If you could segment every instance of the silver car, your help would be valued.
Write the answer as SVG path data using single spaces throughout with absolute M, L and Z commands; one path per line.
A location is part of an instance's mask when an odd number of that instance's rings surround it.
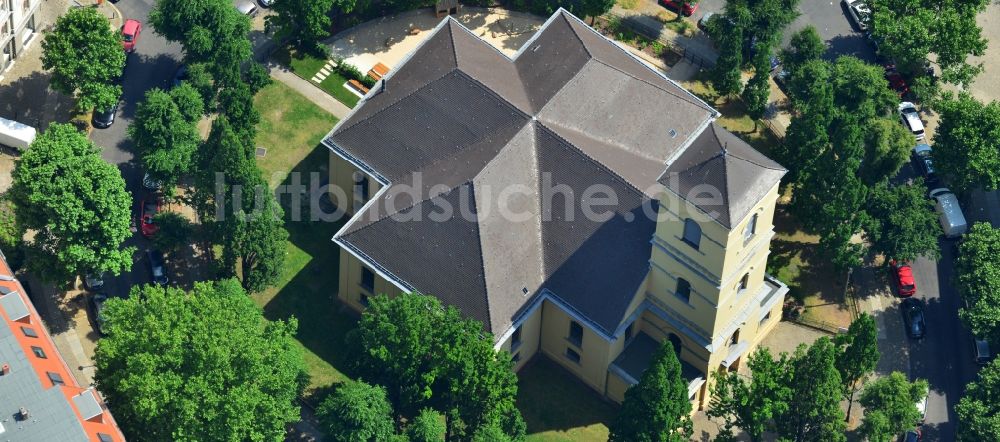
M 234 5 L 239 12 L 245 15 L 252 17 L 256 16 L 257 12 L 257 5 L 251 0 L 235 0 Z
M 842 2 L 846 8 L 851 18 L 861 32 L 867 32 L 869 29 L 869 25 L 871 13 L 870 9 L 864 0 L 842 0 Z

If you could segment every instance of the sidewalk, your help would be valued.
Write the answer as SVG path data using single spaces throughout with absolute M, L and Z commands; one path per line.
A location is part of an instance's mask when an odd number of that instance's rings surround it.
M 93 361 L 98 336 L 89 318 L 87 306 L 87 293 L 79 290 L 60 291 L 50 284 L 42 282 L 30 275 L 19 275 L 29 289 L 31 299 L 43 320 L 59 352 L 80 385 L 85 386 L 93 385 L 96 370 Z
M 651 30 L 658 30 L 660 39 L 668 41 L 700 58 L 708 61 L 713 65 L 719 56 L 710 38 L 699 30 L 691 37 L 681 35 L 666 26 L 655 17 L 665 9 L 652 0 L 640 0 L 638 5 L 633 9 L 625 9 L 616 4 L 611 10 L 611 14 L 619 16 L 635 23 L 644 28 Z

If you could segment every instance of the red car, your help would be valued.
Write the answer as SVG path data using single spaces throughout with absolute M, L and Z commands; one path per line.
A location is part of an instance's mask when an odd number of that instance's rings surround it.
M 884 77 L 888 82 L 891 89 L 897 92 L 900 97 L 907 95 L 910 92 L 909 87 L 902 75 L 896 70 L 894 65 L 890 64 L 884 66 L 885 72 Z
M 659 0 L 659 3 L 663 6 L 669 9 L 676 11 L 680 11 L 682 15 L 686 16 L 690 16 L 697 11 L 698 3 L 692 4 L 683 1 L 682 7 L 677 0 Z
M 142 27 L 141 22 L 134 19 L 128 19 L 123 26 L 121 31 L 122 35 L 122 44 L 125 51 L 130 53 L 135 51 L 135 46 L 139 39 Z
M 150 195 L 146 197 L 141 203 L 140 230 L 143 236 L 149 238 L 158 231 L 158 227 L 154 222 L 155 215 L 161 211 L 162 200 L 159 197 Z
M 891 265 L 895 273 L 898 293 L 899 297 L 908 297 L 913 296 L 916 292 L 916 287 L 912 269 L 908 263 L 897 263 L 892 260 Z

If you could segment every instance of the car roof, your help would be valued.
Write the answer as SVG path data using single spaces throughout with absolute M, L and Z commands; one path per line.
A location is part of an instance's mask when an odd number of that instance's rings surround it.
M 909 126 L 910 126 L 911 130 L 923 130 L 923 124 L 919 117 L 916 113 L 907 112 L 903 114 Z
M 123 27 L 123 32 L 127 33 L 131 33 L 136 31 L 140 27 L 141 23 L 137 20 L 133 19 L 128 19 L 125 23 Z
M 988 341 L 982 339 L 974 338 L 976 347 L 979 354 L 984 355 L 990 355 L 990 349 Z
M 919 154 L 926 153 L 931 153 L 932 149 L 930 145 L 923 143 L 921 143 L 916 145 L 913 149 L 914 152 Z
M 897 271 L 899 276 L 900 281 L 905 285 L 911 285 L 914 283 L 914 279 L 911 267 L 907 264 L 903 264 L 899 266 Z

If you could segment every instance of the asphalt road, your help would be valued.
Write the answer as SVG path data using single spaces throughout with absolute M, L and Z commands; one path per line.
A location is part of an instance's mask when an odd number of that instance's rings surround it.
M 870 62 L 874 62 L 874 52 L 863 35 L 854 28 L 847 15 L 846 10 L 839 1 L 825 0 L 802 0 L 799 5 L 800 16 L 785 30 L 782 46 L 786 46 L 789 42 L 792 35 L 810 24 L 814 26 L 828 46 L 825 58 L 832 60 L 841 55 L 852 55 Z M 707 12 L 720 12 L 724 11 L 726 0 L 700 0 L 699 8 L 693 16 L 695 20 L 699 19 Z
M 182 55 L 180 45 L 168 42 L 154 32 L 148 21 L 148 12 L 153 8 L 154 0 L 123 0 L 115 4 L 126 19 L 132 18 L 141 21 L 144 26 L 134 53 L 129 54 L 123 80 L 124 91 L 120 108 L 113 125 L 106 129 L 95 129 L 90 137 L 102 150 L 102 158 L 118 166 L 126 182 L 127 188 L 133 196 L 133 218 L 138 214 L 138 206 L 145 193 L 141 184 L 143 172 L 139 163 L 134 157 L 132 143 L 127 139 L 126 130 L 135 113 L 137 104 L 148 90 L 156 87 L 167 88 Z M 126 296 L 131 287 L 152 282 L 145 253 L 151 246 L 151 242 L 136 232 L 124 245 L 137 247 L 132 270 L 116 277 L 109 276 L 105 278 L 105 291 L 114 296 Z

